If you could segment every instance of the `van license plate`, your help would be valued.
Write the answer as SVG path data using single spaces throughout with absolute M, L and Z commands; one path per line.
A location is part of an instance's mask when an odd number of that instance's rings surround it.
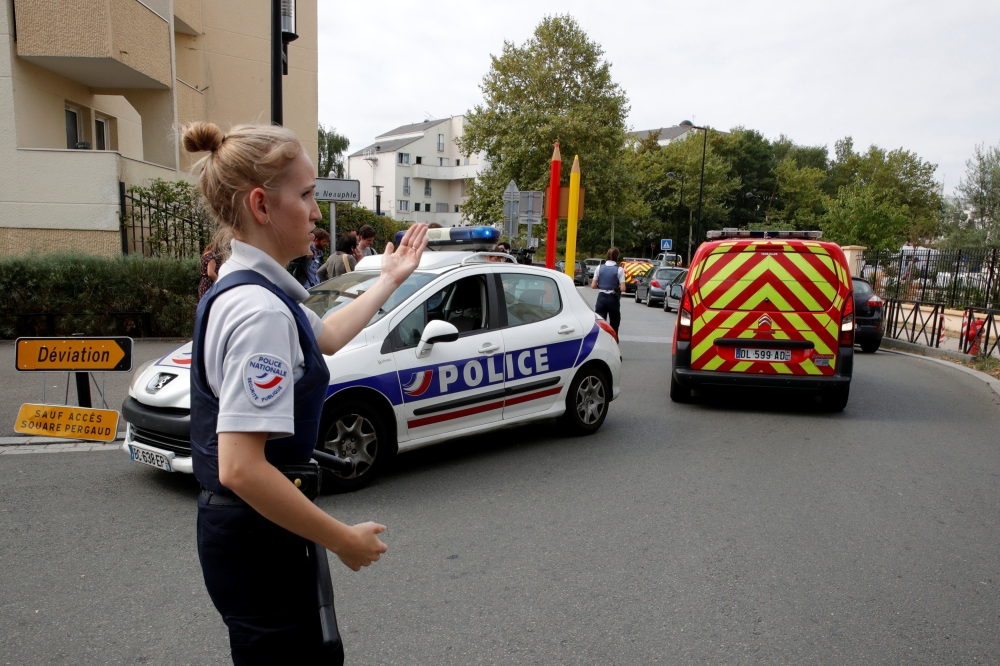
M 129 444 L 130 456 L 133 461 L 138 462 L 152 466 L 168 472 L 172 471 L 167 457 L 158 452 L 139 447 L 133 444 Z
M 772 362 L 791 362 L 791 350 L 777 349 L 741 348 L 736 348 L 736 360 L 742 360 Z

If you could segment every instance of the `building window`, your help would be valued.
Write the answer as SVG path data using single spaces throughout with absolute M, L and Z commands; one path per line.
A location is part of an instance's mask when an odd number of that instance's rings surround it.
M 410 177 L 403 177 L 403 195 L 410 195 Z
M 67 149 L 75 149 L 80 141 L 80 114 L 78 109 L 67 107 L 65 111 L 66 132 L 67 144 Z
M 430 197 L 432 193 L 431 179 L 425 179 L 424 184 L 424 196 Z
M 420 156 L 416 156 L 415 161 L 416 164 L 418 165 L 422 164 L 422 157 Z
M 409 153 L 398 153 L 398 164 L 403 165 L 409 165 Z M 418 162 L 419 164 L 419 157 Z
M 447 158 L 439 157 L 439 166 L 448 166 L 448 162 Z
M 449 213 L 449 204 L 445 203 L 440 203 L 436 203 L 436 213 Z
M 438 139 L 437 148 L 438 152 L 444 152 L 445 149 L 444 136 L 443 134 L 438 134 Z
M 460 161 L 459 159 L 455 159 L 455 165 L 456 167 L 460 166 Z
M 465 157 L 464 160 L 464 165 L 469 165 L 470 163 L 470 159 L 469 157 Z
M 95 150 L 110 150 L 110 140 L 109 123 L 107 119 L 101 118 L 95 118 Z
M 400 212 L 409 212 L 409 200 L 397 200 L 397 210 Z
M 455 204 L 454 207 L 454 211 L 455 213 L 459 213 L 460 211 L 460 206 L 457 204 Z

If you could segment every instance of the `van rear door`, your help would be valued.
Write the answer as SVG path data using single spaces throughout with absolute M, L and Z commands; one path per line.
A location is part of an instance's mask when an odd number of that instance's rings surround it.
M 845 269 L 822 242 L 787 240 L 721 242 L 700 264 L 689 282 L 694 308 L 692 330 L 691 369 L 707 371 L 828 376 L 835 374 L 841 311 L 848 285 Z

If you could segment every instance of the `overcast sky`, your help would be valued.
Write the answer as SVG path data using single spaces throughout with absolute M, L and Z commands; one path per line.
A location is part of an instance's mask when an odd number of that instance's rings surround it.
M 319 0 L 319 119 L 349 137 L 352 152 L 370 144 L 375 136 L 405 123 L 462 114 L 482 100 L 479 84 L 490 65 L 490 54 L 500 54 L 504 40 L 522 44 L 545 15 L 569 11 L 612 63 L 612 74 L 630 98 L 629 126 L 637 130 L 673 125 L 686 118 L 721 129 L 742 125 L 774 138 L 783 133 L 802 145 L 829 145 L 849 134 L 861 150 L 874 143 L 887 148 L 905 147 L 938 166 L 937 177 L 950 193 L 963 174 L 975 143 L 1000 144 L 1000 1 L 841 1 L 837 2 L 733 0 L 683 3 L 634 0 L 571 3 L 546 0 L 488 2 L 447 0 L 342 2 Z

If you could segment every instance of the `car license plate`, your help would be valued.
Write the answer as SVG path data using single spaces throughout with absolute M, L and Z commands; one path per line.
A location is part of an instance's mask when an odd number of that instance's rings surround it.
M 742 360 L 772 362 L 791 362 L 791 351 L 782 349 L 739 348 L 736 348 L 736 360 Z
M 155 467 L 165 471 L 171 472 L 170 462 L 168 457 L 156 451 L 140 447 L 134 444 L 129 444 L 129 447 L 131 460 Z

